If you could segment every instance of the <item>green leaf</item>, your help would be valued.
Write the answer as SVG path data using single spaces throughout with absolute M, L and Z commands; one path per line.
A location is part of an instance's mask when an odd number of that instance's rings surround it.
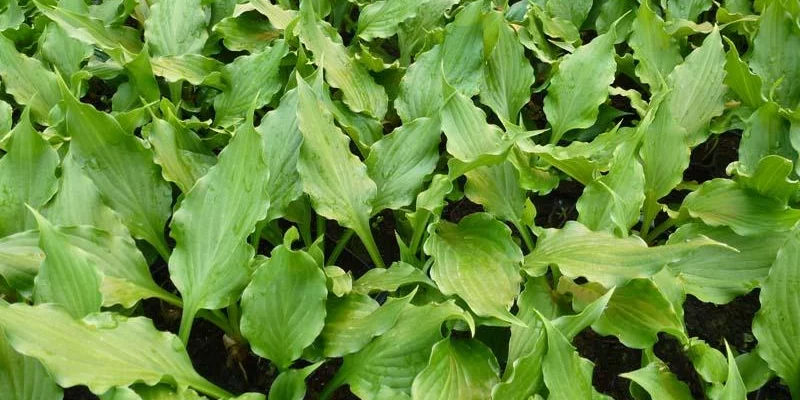
M 755 350 L 751 352 L 740 354 L 736 359 L 737 367 L 740 372 L 745 384 L 747 392 L 751 392 L 757 390 L 766 384 L 770 379 L 774 378 L 775 374 L 769 367 L 766 361 L 761 358 Z
M 445 321 L 454 319 L 466 321 L 471 324 L 471 316 L 450 301 L 443 303 L 429 303 L 423 306 L 408 305 L 401 313 L 393 327 L 372 341 L 356 353 L 345 356 L 343 365 L 323 393 L 322 398 L 343 383 L 349 384 L 351 391 L 360 398 L 372 398 L 384 388 L 410 394 L 413 380 L 426 366 L 430 356 L 432 346 L 442 339 L 441 326 Z
M 610 86 L 614 79 L 616 68 L 614 53 L 615 32 L 611 31 L 597 37 L 588 44 L 580 47 L 573 53 L 562 58 L 558 69 L 550 79 L 550 85 L 544 101 L 544 111 L 553 130 L 550 140 L 551 144 L 556 144 L 567 131 L 574 129 L 588 128 L 596 121 L 599 112 L 597 108 L 607 100 Z
M 42 262 L 34 282 L 34 298 L 36 303 L 53 303 L 61 306 L 76 319 L 80 319 L 91 313 L 99 312 L 103 301 L 100 289 L 100 283 L 102 276 L 87 254 L 77 247 L 70 244 L 69 239 L 63 234 L 57 231 L 53 225 L 37 212 L 31 208 L 39 227 L 39 246 L 45 254 L 45 258 Z
M 484 2 L 478 1 L 466 4 L 456 15 L 454 21 L 445 27 L 444 39 L 441 49 L 442 75 L 445 82 L 462 94 L 470 97 L 478 93 L 483 75 L 484 52 L 483 41 L 483 22 Z
M 745 127 L 739 147 L 739 166 L 743 172 L 748 173 L 754 172 L 762 158 L 769 155 L 779 155 L 793 160 L 798 158 L 797 153 L 791 142 L 790 123 L 780 115 L 778 105 L 772 101 L 763 104 L 744 121 Z
M 0 237 L 23 231 L 34 227 L 33 216 L 28 213 L 25 204 L 35 208 L 41 207 L 54 195 L 57 189 L 57 182 L 55 174 L 58 163 L 58 156 L 56 152 L 31 124 L 29 109 L 26 108 L 15 127 L 9 134 L 5 149 L 9 152 L 0 159 L 0 213 L 3 217 L 0 221 Z
M 682 19 L 694 22 L 701 13 L 712 7 L 712 0 L 667 0 L 665 12 L 669 19 Z
M 352 277 L 351 273 L 345 271 L 339 267 L 335 266 L 324 266 L 324 272 L 326 276 L 326 281 L 328 292 L 333 293 L 336 297 L 340 297 L 352 291 Z M 319 263 L 319 259 L 315 261 Z
M 650 395 L 653 400 L 691 400 L 693 397 L 687 385 L 677 378 L 662 361 L 657 359 L 643 368 L 635 371 L 620 374 L 621 377 L 631 380 L 643 388 Z
M 561 313 L 560 305 L 555 302 L 557 294 L 552 291 L 546 278 L 530 278 L 518 301 L 519 311 L 517 315 L 527 326 L 523 327 L 515 325 L 511 327 L 508 358 L 510 362 L 504 374 L 504 382 L 496 386 L 493 392 L 493 399 L 526 399 L 541 390 L 543 384 L 542 371 L 542 362 L 547 349 L 547 337 L 545 327 L 539 315 L 552 320 L 553 326 L 559 330 L 567 340 L 571 340 L 584 329 L 594 323 L 602 314 L 613 293 L 613 289 L 587 306 L 579 314 L 556 317 Z
M 340 225 L 354 230 L 370 251 L 378 252 L 370 230 L 369 219 L 377 192 L 377 186 L 368 176 L 366 166 L 354 155 L 349 150 L 347 138 L 333 122 L 332 116 L 320 102 L 313 90 L 304 80 L 298 78 L 299 105 L 297 111 L 297 116 L 303 140 L 297 165 L 304 191 L 309 194 L 316 212 L 324 217 L 338 221 Z
M 405 21 L 415 17 L 419 9 L 425 6 L 426 1 L 414 2 L 410 2 L 402 0 L 380 0 L 366 5 L 360 11 L 358 20 L 357 35 L 364 40 L 369 41 L 375 38 L 387 38 L 392 36 L 397 33 L 399 26 Z
M 168 82 L 179 82 L 183 79 L 193 85 L 207 85 L 222 89 L 228 89 L 223 83 L 222 72 L 224 65 L 215 59 L 210 58 L 196 54 L 184 54 L 177 56 L 155 57 L 150 58 L 153 73 L 157 76 L 163 77 Z
M 82 103 L 62 86 L 66 116 L 67 131 L 71 137 L 70 148 L 73 158 L 98 189 L 104 202 L 121 215 L 123 222 L 135 237 L 144 239 L 156 248 L 163 258 L 167 258 L 168 252 L 163 233 L 165 222 L 169 216 L 172 198 L 170 186 L 161 179 L 159 168 L 153 163 L 151 151 L 145 148 L 139 139 L 123 130 L 117 121 L 110 115 L 96 110 L 90 105 Z
M 63 390 L 57 386 L 46 370 L 39 361 L 34 358 L 25 356 L 18 353 L 12 348 L 1 329 L 0 330 L 0 388 L 8 400 L 52 399 L 59 400 L 63 399 Z
M 637 9 L 639 3 L 635 0 L 611 0 L 603 1 L 599 6 L 599 11 L 594 22 L 597 32 L 600 34 L 606 33 L 612 29 L 615 22 L 620 19 L 619 25 L 616 27 L 617 31 L 617 41 L 618 43 L 626 39 L 629 33 L 633 32 L 632 25 L 636 16 L 635 10 Z
M 797 340 L 800 335 L 800 327 L 797 323 L 800 313 L 800 300 L 795 292 L 800 278 L 800 271 L 796 267 L 800 261 L 800 232 L 794 230 L 781 247 L 766 279 L 762 284 L 759 298 L 761 306 L 753 321 L 753 334 L 758 340 L 757 352 L 789 387 L 793 397 L 800 396 L 800 344 Z
M 641 136 L 638 132 L 632 137 L 625 137 L 621 134 L 619 146 L 615 152 L 613 162 L 609 173 L 589 183 L 584 190 L 576 205 L 579 214 L 578 221 L 593 230 L 606 230 L 614 232 L 617 236 L 625 236 L 629 231 L 640 219 L 640 211 L 644 201 L 645 176 L 642 165 L 636 157 L 636 150 Z
M 792 166 L 792 162 L 780 156 L 772 155 L 762 158 L 752 175 L 748 175 L 738 171 L 738 165 L 734 164 L 737 170 L 737 179 L 742 186 L 755 191 L 764 196 L 770 197 L 783 203 L 787 204 L 794 199 L 800 189 L 800 182 L 790 178 L 794 171 Z
M 544 383 L 542 375 L 542 362 L 547 349 L 546 335 L 542 323 L 538 322 L 537 330 L 531 332 L 533 340 L 531 343 L 533 346 L 527 353 L 517 358 L 507 367 L 503 382 L 497 385 L 493 390 L 493 399 L 526 399 L 538 392 L 543 388 Z M 526 321 L 529 327 L 533 327 L 532 322 Z M 535 314 L 531 308 L 531 313 Z
M 290 90 L 283 97 L 278 108 L 270 112 L 262 119 L 260 125 L 255 129 L 261 134 L 269 171 L 270 205 L 267 216 L 267 220 L 272 220 L 284 216 L 290 203 L 302 195 L 302 186 L 297 168 L 297 162 L 303 137 L 299 129 L 297 113 L 298 105 L 298 96 L 296 90 Z
M 281 373 L 272 383 L 269 390 L 269 400 L 301 400 L 305 399 L 306 389 L 305 379 L 319 367 L 322 363 L 317 363 L 299 370 L 288 370 Z
M 89 260 L 102 274 L 101 290 L 105 307 L 119 304 L 126 308 L 133 307 L 137 301 L 143 298 L 156 297 L 173 304 L 180 304 L 180 300 L 173 295 L 158 286 L 150 275 L 147 263 L 135 243 L 127 234 L 123 236 L 108 233 L 90 226 L 63 226 L 55 228 L 71 246 L 77 248 L 77 252 L 86 256 Z M 26 296 L 30 296 L 35 276 L 45 255 L 38 245 L 40 239 L 37 231 L 27 231 L 0 239 L 0 274 L 16 289 Z
M 61 99 L 55 74 L 45 68 L 39 60 L 25 56 L 17 51 L 14 43 L 0 33 L 0 75 L 5 91 L 12 96 L 17 103 L 29 106 L 31 115 L 37 123 L 48 125 L 50 111 Z
M 542 363 L 543 379 L 550 393 L 549 398 L 556 400 L 587 399 L 592 398 L 592 374 L 593 364 L 589 361 L 580 357 L 576 350 L 570 343 L 568 339 L 545 318 L 539 314 L 540 318 L 544 325 L 547 339 L 547 350 Z
M 0 100 L 0 148 L 7 152 L 7 142 L 8 138 L 7 134 L 11 131 L 13 122 L 12 117 L 12 108 L 7 102 Z
M 168 115 L 166 120 L 156 117 L 152 117 L 152 123 L 143 128 L 143 135 L 152 146 L 154 153 L 154 162 L 160 166 L 162 175 L 165 180 L 175 183 L 183 193 L 187 193 L 202 176 L 206 174 L 216 161 L 215 157 L 204 147 L 198 135 L 180 123 L 174 115 Z
M 526 256 L 523 268 L 530 276 L 539 276 L 545 273 L 549 265 L 556 265 L 562 275 L 572 278 L 584 277 L 605 287 L 621 286 L 632 279 L 649 277 L 661 270 L 664 266 L 690 256 L 695 249 L 707 246 L 724 246 L 714 241 L 704 237 L 691 242 L 653 247 L 648 247 L 642 239 L 636 236 L 619 238 L 608 232 L 592 232 L 578 222 L 568 221 L 563 229 L 547 229 L 542 232 L 535 250 Z
M 300 20 L 299 24 L 301 41 L 314 55 L 316 64 L 325 70 L 327 82 L 333 87 L 340 89 L 343 93 L 343 101 L 355 112 L 365 112 L 381 120 L 386 113 L 388 105 L 388 98 L 383 87 L 377 84 L 362 65 L 349 57 L 338 36 L 332 39 L 327 32 L 330 27 L 327 23 L 318 20 L 311 1 L 302 1 L 300 5 Z
M 669 106 L 665 101 L 654 99 L 651 103 L 651 107 L 639 128 L 644 130 L 644 137 L 639 151 L 645 176 L 645 220 L 654 218 L 655 207 L 657 200 L 669 194 L 683 179 L 683 171 L 689 166 L 691 152 L 686 140 L 686 131 L 673 116 Z
M 326 314 L 325 303 L 327 292 L 325 275 L 311 256 L 304 252 L 294 251 L 284 246 L 278 246 L 272 253 L 271 257 L 259 266 L 242 295 L 242 308 L 241 331 L 250 344 L 255 353 L 272 361 L 283 371 L 287 369 L 291 363 L 302 355 L 303 350 L 310 345 L 323 329 Z
M 372 145 L 369 155 L 365 162 L 368 174 L 377 185 L 377 196 L 373 202 L 372 212 L 376 213 L 386 209 L 397 209 L 411 204 L 421 189 L 425 178 L 433 172 L 439 159 L 439 146 L 441 134 L 440 121 L 434 118 L 420 118 L 401 126 Z
M 215 124 L 223 126 L 229 126 L 241 121 L 251 108 L 260 108 L 269 103 L 273 96 L 280 91 L 283 83 L 279 74 L 279 64 L 288 51 L 287 45 L 282 41 L 277 41 L 274 46 L 254 55 L 242 56 L 224 67 L 223 72 L 229 82 L 229 88 L 216 97 L 214 102 L 215 116 Z
M 738 180 L 742 186 L 755 191 L 760 194 L 780 201 L 785 204 L 793 200 L 800 189 L 800 182 L 789 177 L 794 173 L 792 161 L 777 155 L 770 155 L 761 159 L 752 175 L 748 175 L 737 171 Z M 734 167 L 739 167 L 735 163 Z
M 130 86 L 135 92 L 131 98 L 130 103 L 122 105 L 113 103 L 123 103 L 119 100 L 115 101 L 112 98 L 112 108 L 116 111 L 126 110 L 133 107 L 135 103 L 133 96 L 140 98 L 145 103 L 150 103 L 158 101 L 161 94 L 150 63 L 150 57 L 146 46 L 141 52 L 123 65 L 124 69 L 128 76 Z
M 106 26 L 104 22 L 83 12 L 77 12 L 60 7 L 53 7 L 36 1 L 35 3 L 40 12 L 55 22 L 71 37 L 91 45 L 96 45 L 109 54 L 116 62 L 121 63 L 127 62 L 132 56 L 140 51 L 142 47 L 140 39 L 141 35 L 139 31 L 129 27 L 116 26 L 112 27 Z
M 725 56 L 719 31 L 716 27 L 704 40 L 701 46 L 694 50 L 680 65 L 676 66 L 667 79 L 667 87 L 671 89 L 664 101 L 670 109 L 672 117 L 686 132 L 686 139 L 689 146 L 694 146 L 704 141 L 708 135 L 708 125 L 712 118 L 721 114 L 724 108 L 724 97 L 728 88 L 724 85 L 725 71 Z
M 655 13 L 651 9 L 650 2 L 644 2 L 639 7 L 632 28 L 629 44 L 633 51 L 633 57 L 638 63 L 635 70 L 636 76 L 654 92 L 662 90 L 665 83 L 666 78 L 675 67 L 683 61 L 679 48 L 674 38 L 667 33 L 664 28 L 664 21 Z
M 474 213 L 464 218 L 457 224 L 442 221 L 428 228 L 430 235 L 424 246 L 425 253 L 433 257 L 435 262 L 431 270 L 431 276 L 442 292 L 447 295 L 455 294 L 464 300 L 477 315 L 497 318 L 510 323 L 522 323 L 508 311 L 519 293 L 521 278 L 519 266 L 523 256 L 519 247 L 512 241 L 510 229 L 486 213 Z
M 788 108 L 796 108 L 800 103 L 800 35 L 797 31 L 796 23 L 782 1 L 771 1 L 768 5 L 759 19 L 759 27 L 753 42 L 750 64 L 753 70 L 761 79 L 764 85 L 761 91 L 768 94 L 768 98 L 773 99 Z
M 571 22 L 575 27 L 580 29 L 584 21 L 592 8 L 593 0 L 546 0 L 546 11 L 551 15 L 556 18 Z
M 720 400 L 739 400 L 747 397 L 747 390 L 737 365 L 736 360 L 727 342 L 725 342 L 728 361 L 728 373 L 725 385 L 717 398 Z
M 718 350 L 712 347 L 702 340 L 694 338 L 688 339 L 688 344 L 684 343 L 686 349 L 686 353 L 700 377 L 707 382 L 714 383 L 723 383 L 726 379 L 726 364 L 725 356 Z
M 568 340 L 571 340 L 585 329 L 596 322 L 605 312 L 616 289 L 612 288 L 603 295 L 597 298 L 583 308 L 580 313 L 572 315 L 563 315 L 553 320 L 553 325 L 560 330 Z
M 250 5 L 256 10 L 267 17 L 272 25 L 273 25 L 278 29 L 286 29 L 295 19 L 298 13 L 294 10 L 285 9 L 286 7 L 275 5 L 266 0 L 250 0 Z M 278 2 L 283 6 L 287 6 L 286 2 Z
M 779 248 L 786 239 L 786 233 L 766 232 L 759 235 L 756 241 L 752 237 L 742 236 L 725 227 L 714 228 L 698 223 L 691 223 L 682 226 L 669 237 L 668 244 L 677 244 L 703 236 L 727 245 L 738 251 L 711 246 L 704 247 L 695 251 L 692 257 L 685 258 L 668 266 L 669 271 L 677 276 L 687 293 L 693 295 L 702 301 L 720 304 L 726 304 L 738 296 L 746 294 L 759 285 L 767 275 Z
M 734 43 L 728 38 L 723 36 L 724 40 L 728 43 L 729 49 L 726 55 L 726 61 L 725 68 L 726 74 L 724 83 L 734 91 L 742 101 L 744 105 L 755 108 L 761 106 L 765 101 L 761 92 L 763 84 L 761 78 L 752 72 L 748 64 L 740 58 Z
M 516 325 L 511 326 L 511 336 L 509 342 L 509 351 L 508 356 L 509 360 L 515 360 L 527 355 L 536 347 L 536 342 L 541 339 L 545 339 L 544 335 L 544 326 L 536 312 L 542 313 L 547 319 L 555 319 L 560 312 L 559 306 L 555 301 L 556 295 L 545 278 L 539 277 L 527 279 L 525 286 L 517 301 L 518 310 L 517 317 L 524 322 L 526 326 Z M 509 376 L 510 371 L 506 370 L 505 377 Z
M 320 92 L 322 98 L 321 99 L 333 115 L 336 121 L 355 143 L 361 153 L 366 155 L 369 151 L 368 147 L 375 143 L 383 137 L 383 124 L 378 120 L 361 113 L 355 113 L 343 103 L 338 100 L 332 100 L 329 95 L 327 89 Z
M 92 55 L 93 51 L 92 47 L 68 36 L 66 32 L 56 23 L 49 23 L 41 37 L 41 52 L 48 62 L 67 79 L 80 69 L 81 63 Z
M 4 2 L 4 9 L 2 13 L 0 13 L 0 32 L 9 29 L 18 29 L 20 25 L 25 22 L 25 13 L 23 8 L 19 4 L 17 0 L 9 0 Z
M 483 156 L 501 154 L 505 149 L 502 137 L 502 131 L 497 126 L 487 123 L 484 111 L 474 105 L 471 99 L 464 95 L 456 92 L 449 99 L 442 110 L 442 129 L 447 139 L 446 146 L 447 152 L 457 159 L 466 163 L 478 160 Z
M 516 143 L 520 150 L 526 153 L 533 154 L 565 173 L 582 184 L 587 185 L 595 179 L 601 171 L 607 170 L 611 161 L 618 142 L 618 129 L 613 129 L 599 135 L 590 142 L 573 141 L 566 148 L 550 144 L 546 145 L 537 145 L 529 140 L 523 140 Z
M 84 172 L 74 159 L 70 150 L 61 160 L 61 174 L 58 191 L 53 199 L 39 210 L 54 224 L 63 226 L 72 225 L 89 225 L 115 235 L 128 236 L 129 232 L 122 223 L 119 215 L 103 203 L 99 192 L 94 184 Z
M 413 294 L 400 298 L 391 298 L 382 306 L 367 295 L 353 293 L 340 298 L 333 298 L 327 301 L 328 311 L 321 336 L 324 347 L 323 354 L 327 357 L 339 357 L 359 351 L 374 338 L 383 334 L 393 327 L 397 321 L 400 314 L 412 300 Z
M 174 0 L 170 1 L 158 1 L 150 7 L 150 13 L 144 24 L 144 37 L 154 56 L 176 56 L 191 53 L 200 53 L 208 37 L 206 29 L 206 17 L 201 0 Z
M 472 339 L 458 339 L 447 337 L 433 346 L 428 364 L 415 378 L 412 387 L 412 399 L 418 400 L 429 399 L 451 399 L 455 398 L 469 400 L 487 399 L 491 397 L 491 390 L 498 380 L 499 366 L 495 357 L 491 350 L 478 340 Z
M 592 325 L 592 329 L 602 335 L 613 335 L 619 338 L 620 342 L 630 348 L 644 349 L 652 347 L 658 340 L 657 334 L 661 332 L 668 333 L 684 341 L 688 340 L 683 327 L 683 323 L 673 306 L 663 294 L 651 279 L 635 279 L 616 289 L 601 317 Z M 566 290 L 573 294 L 574 301 L 586 304 L 599 298 L 607 291 L 600 286 L 592 283 L 581 285 L 574 284 L 570 279 L 562 279 L 559 283 L 559 290 Z
M 266 400 L 266 396 L 265 395 L 261 393 L 249 392 L 236 397 L 232 397 L 228 400 Z
M 420 7 L 416 17 L 411 19 L 400 25 L 400 29 L 398 33 L 398 43 L 400 51 L 400 57 L 404 59 L 416 58 L 415 54 L 425 50 L 433 43 L 440 43 L 446 16 L 454 14 L 453 7 L 461 2 L 458 0 L 425 0 L 424 6 Z
M 240 125 L 234 137 L 220 154 L 218 163 L 193 186 L 173 215 L 171 225 L 171 235 L 177 243 L 169 260 L 170 277 L 183 296 L 184 305 L 181 335 L 184 341 L 188 338 L 189 330 L 195 313 L 200 309 L 216 309 L 224 307 L 236 300 L 250 278 L 250 263 L 255 251 L 245 240 L 255 228 L 256 223 L 265 217 L 269 206 L 268 171 L 261 139 L 249 120 Z
M 705 183 L 685 198 L 681 208 L 681 213 L 701 220 L 706 224 L 712 226 L 727 226 L 738 234 L 743 236 L 764 234 L 770 232 L 784 232 L 792 229 L 800 219 L 800 210 L 790 208 L 777 200 L 762 196 L 745 188 L 733 181 L 725 179 L 714 179 Z
M 388 269 L 378 268 L 371 269 L 355 281 L 353 285 L 353 291 L 357 293 L 370 294 L 377 292 L 395 292 L 399 287 L 416 284 L 424 284 L 435 288 L 435 284 L 420 270 L 407 263 L 401 261 L 399 262 L 394 262 Z
M 199 395 L 193 389 L 175 389 L 170 386 L 164 384 L 160 384 L 153 386 L 149 386 L 141 384 L 132 385 L 137 395 L 141 396 L 141 400 L 207 400 L 207 398 Z
M 508 160 L 517 170 L 519 174 L 519 182 L 521 187 L 527 190 L 536 192 L 541 195 L 545 195 L 557 187 L 560 181 L 559 172 L 548 165 L 539 165 L 538 161 L 539 157 L 532 154 L 528 154 L 519 149 L 519 146 L 511 149 Z
M 560 18 L 552 17 L 539 7 L 540 4 L 529 3 L 532 12 L 542 25 L 542 32 L 548 36 L 553 38 L 560 39 L 564 42 L 561 46 L 569 50 L 574 50 L 574 45 L 581 40 L 578 28 L 571 21 Z
M 117 387 L 110 390 L 99 396 L 101 400 L 142 400 L 142 397 L 132 389 L 127 387 Z
M 467 179 L 464 189 L 465 196 L 472 202 L 482 205 L 488 213 L 500 219 L 515 223 L 519 229 L 522 225 L 522 215 L 527 197 L 526 192 L 520 185 L 519 171 L 509 162 L 507 161 L 502 164 L 478 167 L 466 173 Z
M 523 22 L 524 28 L 518 31 L 520 41 L 524 46 L 532 51 L 536 58 L 546 63 L 551 64 L 558 60 L 558 55 L 553 45 L 545 35 L 544 29 L 540 25 L 539 16 L 543 13 L 540 7 L 534 5 L 529 7 Z
M 280 32 L 270 23 L 257 13 L 251 12 L 245 12 L 237 16 L 224 18 L 215 25 L 212 30 L 214 33 L 222 38 L 224 46 L 229 49 L 235 51 L 247 51 L 251 53 L 257 53 L 264 50 L 272 41 L 280 36 Z
M 495 43 L 489 54 L 481 85 L 481 101 L 492 109 L 504 122 L 516 122 L 518 113 L 523 106 L 530 101 L 531 93 L 531 87 L 534 81 L 534 71 L 524 53 L 524 49 L 514 31 L 499 12 L 492 12 L 487 15 L 485 22 L 490 28 L 485 28 L 484 36 L 493 32 Z
M 437 45 L 427 51 L 416 56 L 415 61 L 409 66 L 399 84 L 399 93 L 394 105 L 399 116 L 405 124 L 422 117 L 436 117 L 440 115 L 440 111 L 446 102 L 443 86 L 443 75 L 440 66 L 442 61 L 441 46 Z M 424 86 L 426 90 L 418 90 Z
M 207 381 L 194 370 L 185 348 L 174 335 L 156 330 L 151 321 L 144 317 L 128 318 L 111 313 L 92 314 L 81 320 L 76 320 L 59 307 L 50 305 L 29 306 L 22 304 L 0 304 L 0 323 L 14 349 L 27 356 L 38 358 L 61 387 L 85 385 L 95 394 L 101 394 L 116 386 L 127 386 L 135 382 L 143 382 L 151 386 L 162 381 L 175 383 L 182 388 L 189 386 L 208 394 L 219 397 L 230 397 L 228 393 Z

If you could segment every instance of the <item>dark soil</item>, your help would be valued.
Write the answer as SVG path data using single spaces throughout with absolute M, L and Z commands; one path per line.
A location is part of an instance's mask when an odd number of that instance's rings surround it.
M 641 351 L 625 347 L 615 336 L 602 336 L 587 328 L 574 338 L 573 343 L 581 356 L 592 361 L 595 365 L 593 376 L 593 385 L 600 392 L 611 396 L 618 400 L 631 399 L 628 389 L 630 384 L 629 380 L 619 377 L 620 374 L 636 370 L 641 367 Z
M 537 196 L 532 199 L 537 211 L 535 222 L 537 226 L 545 228 L 561 228 L 568 220 L 576 220 L 578 216 L 577 210 L 575 206 L 583 191 L 583 187 L 580 183 L 569 180 L 562 180 L 557 188 L 545 196 Z
M 707 141 L 692 150 L 690 165 L 684 173 L 684 180 L 689 181 L 695 181 L 699 183 L 715 178 L 720 178 L 727 177 L 726 170 L 727 166 L 731 163 L 738 160 L 738 150 L 741 137 L 739 132 L 728 132 L 718 135 L 714 135 Z
M 465 217 L 471 214 L 483 211 L 483 207 L 470 201 L 465 198 L 458 201 L 450 203 L 445 206 L 442 213 L 442 218 L 453 223 L 457 223 Z
M 695 369 L 691 361 L 684 352 L 682 346 L 678 340 L 666 334 L 659 334 L 659 339 L 654 348 L 655 355 L 667 365 L 672 373 L 676 375 L 678 379 L 686 383 L 695 399 L 705 399 L 703 381 Z
M 725 353 L 724 340 L 740 353 L 752 351 L 756 343 L 751 331 L 752 319 L 760 307 L 759 298 L 759 293 L 757 289 L 746 295 L 738 297 L 728 304 L 718 306 L 711 303 L 704 303 L 689 294 L 684 304 L 685 320 L 689 336 L 699 338 L 718 350 Z

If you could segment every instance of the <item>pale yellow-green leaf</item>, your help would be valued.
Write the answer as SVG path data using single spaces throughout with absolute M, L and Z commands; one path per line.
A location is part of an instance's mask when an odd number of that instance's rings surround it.
M 50 305 L 31 306 L 23 304 L 9 305 L 3 302 L 0 306 L 0 323 L 15 350 L 27 356 L 37 358 L 47 369 L 62 388 L 85 384 L 93 393 L 101 394 L 116 386 L 127 386 L 138 381 L 151 385 L 164 381 L 174 383 L 183 388 L 190 387 L 217 397 L 230 397 L 228 393 L 209 382 L 195 371 L 183 345 L 177 337 L 172 334 L 156 330 L 151 321 L 145 317 L 128 318 L 109 312 L 92 314 L 81 320 L 76 320 L 58 306 Z
M 800 343 L 797 339 L 800 335 L 800 300 L 796 291 L 800 281 L 800 270 L 796 267 L 800 261 L 800 233 L 796 230 L 789 235 L 780 249 L 767 278 L 762 285 L 759 299 L 762 306 L 753 321 L 753 333 L 758 341 L 757 352 L 789 387 L 793 397 L 800 396 Z
M 96 110 L 93 106 L 80 102 L 67 88 L 62 86 L 66 116 L 66 131 L 71 136 L 70 150 L 75 161 L 96 186 L 104 202 L 121 215 L 123 222 L 135 237 L 145 239 L 158 250 L 161 255 L 166 258 L 168 254 L 167 246 L 163 232 L 166 221 L 169 216 L 172 201 L 171 190 L 168 183 L 161 178 L 159 167 L 153 162 L 151 150 L 144 147 L 142 141 L 128 132 L 124 131 L 118 122 L 109 114 Z
M 188 337 L 188 331 L 195 313 L 200 309 L 215 309 L 224 307 L 236 300 L 250 279 L 250 262 L 255 252 L 246 239 L 255 228 L 256 223 L 265 217 L 269 206 L 268 170 L 263 151 L 261 138 L 249 120 L 240 125 L 231 141 L 220 154 L 218 163 L 204 176 L 197 181 L 173 215 L 171 225 L 171 236 L 177 241 L 169 261 L 170 276 L 183 297 L 184 307 L 181 333 L 185 341 Z
M 63 391 L 53 380 L 42 364 L 34 358 L 17 353 L 9 344 L 2 329 L 0 329 L 0 389 L 7 400 L 55 399 L 59 400 L 63 399 Z
M 445 400 L 449 399 L 482 400 L 490 398 L 492 387 L 498 382 L 499 366 L 494 354 L 487 346 L 475 339 L 459 339 L 448 337 L 436 343 L 433 347 L 428 364 L 415 378 L 412 387 L 412 400 Z
M 59 233 L 64 235 L 70 246 L 80 249 L 98 269 L 102 274 L 101 290 L 105 307 L 120 304 L 127 308 L 132 307 L 141 298 L 157 297 L 173 304 L 180 304 L 180 299 L 158 286 L 150 275 L 147 263 L 135 243 L 129 236 L 113 234 L 88 226 L 62 226 L 56 228 Z M 37 231 L 27 231 L 0 239 L 0 274 L 16 289 L 26 296 L 30 296 L 34 278 L 45 255 L 38 245 L 39 235 Z
M 562 229 L 546 229 L 540 237 L 533 252 L 526 256 L 523 268 L 531 276 L 540 276 L 546 272 L 548 266 L 556 266 L 562 275 L 573 278 L 584 277 L 592 282 L 596 282 L 607 288 L 621 285 L 633 279 L 650 277 L 667 265 L 691 256 L 694 250 L 707 246 L 725 246 L 705 237 L 684 243 L 650 247 L 638 236 L 619 238 L 609 232 L 593 232 L 577 222 L 569 221 Z
M 0 159 L 0 217 L 0 237 L 30 229 L 36 226 L 33 217 L 26 208 L 26 204 L 35 208 L 41 207 L 56 193 L 57 183 L 55 174 L 58 163 L 58 154 L 33 126 L 30 120 L 29 109 L 26 109 L 21 116 L 18 123 L 10 133 L 6 146 L 7 153 Z
M 48 125 L 50 109 L 59 102 L 61 97 L 58 87 L 55 74 L 46 68 L 41 61 L 27 56 L 18 52 L 13 42 L 0 33 L 0 79 L 6 92 L 14 97 L 15 101 L 20 104 L 29 106 L 33 118 L 40 124 Z
M 166 1 L 159 1 L 150 6 L 149 16 L 144 23 L 144 36 L 154 56 L 177 56 L 189 53 L 199 53 L 203 48 L 208 37 L 206 29 L 206 17 L 201 0 L 170 0 Z
M 349 57 L 339 37 L 331 38 L 328 33 L 330 26 L 325 22 L 318 20 L 311 1 L 302 1 L 300 9 L 300 20 L 298 25 L 300 32 L 300 39 L 315 57 L 315 63 L 325 71 L 326 79 L 331 86 L 342 90 L 344 102 L 355 112 L 365 112 L 380 119 L 385 115 L 388 107 L 388 99 L 385 89 L 376 83 L 364 67 L 353 59 Z
M 448 295 L 455 294 L 465 301 L 477 315 L 497 318 L 508 322 L 522 324 L 509 310 L 520 290 L 521 277 L 519 267 L 523 257 L 521 249 L 513 242 L 509 228 L 486 213 L 475 213 L 464 218 L 458 224 L 442 221 L 429 227 L 430 238 L 425 242 L 424 250 L 435 260 L 430 275 L 443 293 Z
M 284 372 L 293 361 L 300 357 L 304 349 L 312 344 L 323 328 L 326 312 L 325 304 L 327 295 L 326 280 L 325 275 L 313 258 L 305 252 L 292 250 L 284 246 L 280 246 L 273 250 L 269 259 L 261 264 L 256 270 L 250 283 L 242 294 L 242 308 L 241 331 L 250 344 L 255 353 L 272 361 Z
M 103 301 L 100 288 L 102 276 L 88 254 L 76 246 L 72 245 L 67 236 L 56 230 L 54 226 L 35 210 L 31 209 L 37 221 L 39 229 L 39 246 L 45 254 L 45 258 L 39 267 L 39 271 L 34 281 L 34 299 L 37 304 L 46 303 L 53 303 L 61 306 L 76 319 L 80 319 L 91 313 L 99 312 Z

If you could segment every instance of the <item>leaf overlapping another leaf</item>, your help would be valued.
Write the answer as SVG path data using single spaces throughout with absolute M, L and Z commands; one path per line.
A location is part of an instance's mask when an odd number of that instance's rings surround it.
M 352 397 L 367 400 L 460 399 L 742 399 L 752 392 L 800 395 L 796 259 L 800 213 L 799 7 L 794 0 L 658 0 L 421 0 L 150 0 L 0 0 L 0 398 L 68 398 L 83 385 L 103 400 L 224 399 L 250 400 Z M 230 394 L 209 381 L 251 392 Z

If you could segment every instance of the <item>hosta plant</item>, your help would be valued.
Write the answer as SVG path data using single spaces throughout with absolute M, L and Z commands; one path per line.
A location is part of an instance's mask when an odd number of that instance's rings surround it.
M 376 0 L 0 0 L 0 399 L 346 399 L 691 399 L 800 398 L 800 3 L 796 0 Z

